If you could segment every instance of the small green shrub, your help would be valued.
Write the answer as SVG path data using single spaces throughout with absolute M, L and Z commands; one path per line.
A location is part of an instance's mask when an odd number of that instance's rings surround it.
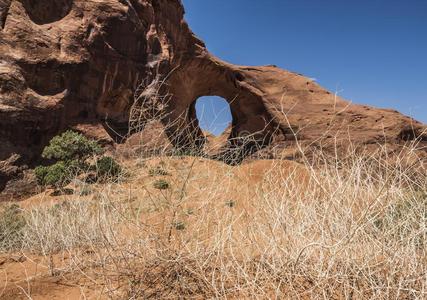
M 156 180 L 153 184 L 154 188 L 161 190 L 165 190 L 169 188 L 170 186 L 168 182 L 166 180 L 160 179 L 161 180 Z
M 57 162 L 57 163 L 53 165 L 48 167 L 48 171 L 44 179 L 45 185 L 60 186 L 62 186 L 67 180 L 67 167 L 65 163 L 63 162 Z
M 153 177 L 156 176 L 166 176 L 170 174 L 166 171 L 166 170 L 159 166 L 156 167 L 149 170 L 149 175 Z
M 65 164 L 67 168 L 68 173 L 73 175 L 77 175 L 89 170 L 90 166 L 91 165 L 87 164 L 84 160 L 76 160 L 78 159 L 69 161 L 63 161 Z
M 102 154 L 103 150 L 99 144 L 95 141 L 91 140 L 87 138 L 83 135 L 79 133 L 69 130 L 60 135 L 53 138 L 43 152 L 42 157 L 49 159 L 52 159 L 60 161 L 83 160 L 90 156 Z
M 99 179 L 103 180 L 113 178 L 117 178 L 122 172 L 121 166 L 112 158 L 107 156 L 97 159 L 96 165 L 86 163 L 90 157 L 102 154 L 103 150 L 97 142 L 89 139 L 79 133 L 72 131 L 67 131 L 62 134 L 53 138 L 45 148 L 42 155 L 44 158 L 56 160 L 55 164 L 48 166 L 42 166 L 36 167 L 34 171 L 39 184 L 43 186 L 51 186 L 61 189 L 71 182 L 71 179 L 90 170 L 96 172 L 93 176 L 95 181 Z
M 37 181 L 39 185 L 45 185 L 45 178 L 46 176 L 49 172 L 49 167 L 47 166 L 39 166 L 35 168 L 34 171 Z
M 89 195 L 93 193 L 93 190 L 86 184 L 82 186 L 78 189 L 80 190 L 77 190 L 77 194 L 81 196 L 85 196 Z
M 231 200 L 227 201 L 226 201 L 225 205 L 231 208 L 235 207 L 236 203 L 235 201 Z
M 47 186 L 61 187 L 69 183 L 70 177 L 70 170 L 65 162 L 60 161 L 50 166 L 40 166 L 35 169 L 35 173 L 37 180 L 40 185 Z
M 97 160 L 96 165 L 97 177 L 102 179 L 111 178 L 116 178 L 122 173 L 122 169 L 120 165 L 116 162 L 114 158 L 107 156 L 105 156 Z
M 201 150 L 195 147 L 191 148 L 175 148 L 173 152 L 174 155 L 179 157 L 192 156 L 200 156 L 203 154 Z
M 71 210 L 71 205 L 69 201 L 66 200 L 55 204 L 47 210 L 48 213 L 53 216 L 59 216 L 63 213 Z
M 184 222 L 179 221 L 175 221 L 173 225 L 175 229 L 180 231 L 185 230 L 186 226 Z
M 373 220 L 373 224 L 376 229 L 390 236 L 392 240 L 399 240 L 404 238 L 410 236 L 416 245 L 420 247 L 425 247 L 427 244 L 427 234 L 424 227 L 427 222 L 427 197 L 421 193 L 409 197 L 391 205 L 384 211 L 384 213 Z
M 26 221 L 23 213 L 21 209 L 18 205 L 14 204 L 5 208 L 0 214 L 0 249 L 4 250 L 8 250 L 15 249 L 20 247 L 23 236 L 23 230 L 26 225 Z

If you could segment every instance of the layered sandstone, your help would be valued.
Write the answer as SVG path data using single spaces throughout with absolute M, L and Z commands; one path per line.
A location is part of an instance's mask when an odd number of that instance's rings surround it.
M 149 88 L 161 83 L 158 91 L 166 102 L 162 108 L 165 112 L 162 119 L 172 143 L 182 147 L 192 146 L 197 143 L 203 146 L 203 134 L 197 123 L 194 106 L 198 97 L 210 95 L 221 96 L 229 101 L 233 117 L 230 141 L 238 141 L 237 137 L 252 135 L 257 145 L 254 149 L 267 148 L 272 145 L 280 149 L 294 147 L 295 135 L 302 141 L 310 143 L 320 140 L 331 143 L 341 138 L 360 144 L 388 143 L 394 146 L 412 140 L 427 144 L 424 125 L 395 111 L 352 104 L 334 95 L 306 77 L 271 66 L 256 67 L 238 66 L 224 62 L 210 54 L 202 41 L 193 34 L 184 20 L 184 8 L 179 0 L 0 0 L 0 190 L 7 189 L 8 182 L 21 178 L 26 165 L 30 167 L 37 162 L 41 150 L 51 137 L 68 128 L 77 128 L 85 133 L 94 135 L 107 143 L 122 143 L 129 134 L 129 112 L 134 102 L 135 89 L 142 84 Z

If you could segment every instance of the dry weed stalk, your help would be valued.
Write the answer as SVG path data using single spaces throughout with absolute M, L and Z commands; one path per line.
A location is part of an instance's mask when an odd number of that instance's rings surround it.
M 53 207 L 32 208 L 28 211 L 21 244 L 23 253 L 34 252 L 46 256 L 67 254 L 61 267 L 55 268 L 55 274 L 79 274 L 99 286 L 110 299 L 141 299 L 150 298 L 173 299 L 184 298 L 331 299 L 336 297 L 346 299 L 421 299 L 427 297 L 427 175 L 424 163 L 413 150 L 418 144 L 409 145 L 390 162 L 387 148 L 383 147 L 375 154 L 367 155 L 350 146 L 345 158 L 327 154 L 321 150 L 311 152 L 310 157 L 305 156 L 306 149 L 296 141 L 306 166 L 284 169 L 280 160 L 274 161 L 255 187 L 250 180 L 253 171 L 249 168 L 239 180 L 234 167 L 218 163 L 212 168 L 213 162 L 193 156 L 181 161 L 181 166 L 167 151 L 158 157 L 140 157 L 145 164 L 155 161 L 173 174 L 168 178 L 171 188 L 155 192 L 143 171 L 137 172 L 130 180 L 140 184 L 139 188 L 110 182 L 98 187 L 92 201 L 79 194 L 69 195 L 68 201 Z M 133 128 L 139 129 L 146 125 L 146 114 L 158 120 L 158 112 L 138 103 L 131 117 Z M 239 203 L 231 202 L 227 195 L 239 195 Z M 248 134 L 242 144 L 253 142 Z M 149 88 L 158 91 L 158 82 Z

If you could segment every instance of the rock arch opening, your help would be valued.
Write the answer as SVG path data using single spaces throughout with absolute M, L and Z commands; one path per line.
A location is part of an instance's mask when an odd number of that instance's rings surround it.
M 233 66 L 228 70 L 229 65 L 210 56 L 197 59 L 176 69 L 167 79 L 168 88 L 167 92 L 170 97 L 168 109 L 168 115 L 165 121 L 168 125 L 167 134 L 173 145 L 178 149 L 186 151 L 193 150 L 211 158 L 220 160 L 230 164 L 238 164 L 246 157 L 268 145 L 271 141 L 278 128 L 272 114 L 272 109 L 263 98 L 264 91 L 251 85 L 255 77 L 250 78 L 241 70 L 237 71 Z M 221 147 L 216 154 L 206 150 L 206 146 L 210 144 L 203 127 L 203 120 L 198 120 L 197 116 L 196 105 L 202 96 L 219 96 L 227 100 L 232 116 L 231 120 L 230 133 L 220 135 L 224 140 L 225 147 Z M 206 58 L 215 59 L 211 62 Z
M 231 107 L 227 100 L 218 96 L 203 96 L 196 99 L 192 104 L 189 111 L 190 123 L 194 129 L 202 139 L 204 141 L 198 145 L 202 147 L 202 151 L 208 155 L 214 155 L 222 151 L 223 151 L 232 132 L 233 117 Z
M 232 115 L 230 106 L 227 100 L 223 98 L 216 96 L 204 96 L 197 99 L 195 103 L 195 109 L 197 121 L 200 128 L 206 137 L 212 135 L 216 137 L 226 133 L 230 130 L 232 122 Z

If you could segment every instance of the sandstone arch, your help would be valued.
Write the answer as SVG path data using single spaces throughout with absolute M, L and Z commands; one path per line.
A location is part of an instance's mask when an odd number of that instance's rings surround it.
M 254 140 L 258 141 L 257 148 L 268 144 L 277 129 L 277 125 L 271 116 L 264 104 L 261 93 L 245 83 L 244 76 L 241 72 L 207 53 L 205 58 L 194 61 L 178 68 L 170 77 L 168 84 L 171 98 L 167 123 L 175 124 L 171 129 L 170 136 L 180 136 L 176 143 L 182 146 L 192 146 L 196 142 L 203 146 L 203 135 L 195 119 L 195 111 L 193 107 L 196 100 L 203 96 L 218 96 L 228 101 L 232 115 L 232 130 L 229 139 L 231 144 L 238 143 L 241 135 L 252 135 Z M 190 128 L 184 131 L 183 128 Z
M 0 0 L 0 134 L 0 189 L 8 189 L 6 182 L 18 178 L 24 169 L 35 165 L 42 149 L 51 137 L 70 127 L 115 146 L 115 142 L 122 142 L 128 131 L 129 113 L 136 87 L 144 78 L 148 81 L 158 78 L 165 83 L 161 92 L 170 97 L 163 122 L 168 128 L 167 133 L 179 147 L 203 146 L 200 129 L 193 124 L 189 109 L 197 98 L 204 95 L 215 95 L 228 99 L 233 113 L 233 126 L 229 140 L 238 147 L 240 135 L 253 134 L 257 145 L 244 151 L 244 155 L 264 147 L 257 155 L 272 158 L 287 158 L 289 153 L 296 150 L 293 133 L 297 132 L 301 141 L 313 146 L 322 141 L 322 148 L 334 147 L 337 140 L 370 146 L 387 143 L 388 147 L 396 150 L 409 140 L 420 140 L 419 154 L 425 158 L 427 138 L 425 125 L 395 111 L 353 104 L 332 94 L 307 77 L 272 66 L 251 67 L 239 66 L 224 62 L 209 53 L 204 43 L 193 34 L 184 19 L 184 9 L 180 0 L 96 0 Z M 51 26 L 45 24 L 61 21 Z M 11 159 L 16 154 L 21 158 Z

